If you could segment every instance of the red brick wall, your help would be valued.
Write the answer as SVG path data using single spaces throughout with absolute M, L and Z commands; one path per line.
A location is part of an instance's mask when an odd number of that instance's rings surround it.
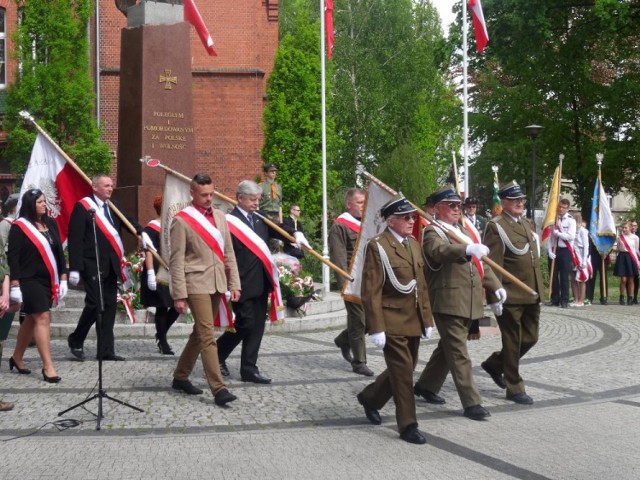
M 191 33 L 191 52 L 193 73 L 194 124 L 196 128 L 196 170 L 209 172 L 214 176 L 217 190 L 232 195 L 239 180 L 254 178 L 261 173 L 262 162 L 260 156 L 263 138 L 261 121 L 267 75 L 271 72 L 278 39 L 277 0 L 195 0 L 201 15 L 215 43 L 217 57 L 208 56 L 193 27 Z M 104 139 L 117 151 L 120 38 L 121 29 L 126 26 L 126 18 L 116 9 L 113 0 L 100 1 L 100 54 L 101 76 L 100 113 Z

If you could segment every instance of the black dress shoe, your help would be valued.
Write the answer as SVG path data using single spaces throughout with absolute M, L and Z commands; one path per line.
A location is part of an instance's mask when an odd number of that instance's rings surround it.
M 43 367 L 42 372 L 43 378 L 45 382 L 50 383 L 57 383 L 61 381 L 61 377 L 57 376 L 50 377 L 46 375 L 44 368 Z
M 525 393 L 521 392 L 516 394 L 506 396 L 506 399 L 522 405 L 530 405 L 534 403 L 532 398 Z
M 380 425 L 382 422 L 379 412 L 368 404 L 360 392 L 357 396 L 358 402 L 363 406 L 365 413 L 366 418 L 374 425 Z
M 182 391 L 190 395 L 200 395 L 204 391 L 196 387 L 188 380 L 179 380 L 174 378 L 172 384 L 173 389 Z
M 248 382 L 260 384 L 270 384 L 273 380 L 269 378 L 264 376 L 259 373 L 254 374 L 240 377 L 243 382 Z
M 473 420 L 482 420 L 486 418 L 491 416 L 490 412 L 485 408 L 480 405 L 473 405 L 465 408 L 463 414 L 464 416 Z
M 506 389 L 506 384 L 504 380 L 504 375 L 495 371 L 491 369 L 487 361 L 481 363 L 481 367 L 485 372 L 489 374 L 496 385 L 502 389 Z
M 600 300 L 600 304 L 603 305 L 608 305 L 608 300 L 605 298 L 601 298 Z
M 545 302 L 544 306 L 557 306 L 555 307 L 559 306 L 559 303 L 553 302 L 554 301 L 552 301 Z
M 354 373 L 366 376 L 374 376 L 374 372 L 367 367 L 367 366 L 363 364 L 362 365 L 358 365 L 358 366 L 353 368 Z
M 562 302 L 560 306 L 562 308 L 568 308 L 569 306 L 568 302 Z
M 84 361 L 85 360 L 85 356 L 82 345 L 81 347 L 73 343 L 72 342 L 70 338 L 68 338 L 68 345 L 70 349 L 71 354 L 78 360 L 80 361 Z
M 415 395 L 423 398 L 428 403 L 440 405 L 445 404 L 446 400 L 442 397 L 437 394 L 425 389 L 420 388 L 417 384 L 414 387 L 414 393 Z
M 231 393 L 225 388 L 216 393 L 214 397 L 214 402 L 219 406 L 223 406 L 237 399 L 237 397 Z
M 353 358 L 350 351 L 350 346 L 348 345 L 342 345 L 336 340 L 338 339 L 334 339 L 334 342 L 336 345 L 341 351 L 341 353 L 343 357 L 347 362 L 351 363 L 353 360 Z
M 230 376 L 230 372 L 226 364 L 227 363 L 221 363 L 220 366 L 220 370 L 223 377 L 228 377 Z
M 407 442 L 415 444 L 426 444 L 426 438 L 422 432 L 416 427 L 418 426 L 414 426 L 405 429 L 400 435 L 400 438 Z
M 112 355 L 107 355 L 103 356 L 102 360 L 105 361 L 125 361 L 125 358 L 121 356 L 114 354 L 110 354 Z

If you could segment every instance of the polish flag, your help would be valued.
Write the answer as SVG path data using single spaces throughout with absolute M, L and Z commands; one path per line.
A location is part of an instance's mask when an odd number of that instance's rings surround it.
M 205 48 L 210 56 L 217 56 L 217 54 L 213 47 L 214 43 L 204 22 L 193 0 L 184 0 L 184 21 L 191 23 L 195 28 Z
M 87 181 L 58 151 L 51 141 L 42 134 L 38 133 L 31 155 L 30 161 L 24 177 L 20 193 L 20 204 L 23 195 L 27 190 L 38 189 L 42 191 L 46 199 L 48 214 L 56 220 L 62 242 L 66 242 L 70 216 L 76 202 L 84 197 L 92 194 L 92 187 Z
M 333 12 L 334 9 L 333 0 L 325 0 L 325 30 L 327 47 L 327 58 L 330 59 L 332 58 L 332 53 L 334 42 Z
M 469 5 L 471 12 L 475 35 L 477 48 L 478 53 L 482 54 L 485 47 L 489 40 L 488 34 L 480 0 L 469 0 Z

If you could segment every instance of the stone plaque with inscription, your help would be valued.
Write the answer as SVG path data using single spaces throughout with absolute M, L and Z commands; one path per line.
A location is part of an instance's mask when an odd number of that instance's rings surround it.
M 162 169 L 146 167 L 139 159 L 147 155 L 158 159 L 164 164 L 188 176 L 194 175 L 194 158 L 195 144 L 193 119 L 191 63 L 189 36 L 190 28 L 188 23 L 181 22 L 173 25 L 144 25 L 122 29 L 119 118 L 118 127 L 117 189 L 114 196 L 122 202 L 126 210 L 137 216 L 142 225 L 156 216 L 152 206 L 154 197 L 162 191 L 165 175 Z

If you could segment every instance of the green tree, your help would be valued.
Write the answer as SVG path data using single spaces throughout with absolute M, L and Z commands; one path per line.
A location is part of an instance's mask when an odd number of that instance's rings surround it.
M 23 3 L 22 20 L 14 39 L 16 47 L 15 54 L 21 67 L 16 81 L 8 90 L 5 127 L 7 131 L 8 144 L 6 153 L 15 172 L 25 172 L 35 137 L 33 129 L 21 122 L 18 115 L 21 110 L 28 110 L 51 136 L 78 164 L 89 175 L 98 172 L 108 172 L 112 164 L 108 146 L 100 140 L 100 132 L 95 123 L 93 113 L 95 98 L 89 67 L 89 45 L 87 31 L 87 24 L 93 12 L 93 2 L 89 0 L 30 0 Z
M 336 123 L 336 132 L 341 141 L 332 164 L 344 184 L 354 184 L 361 169 L 368 170 L 396 189 L 415 199 L 422 199 L 431 191 L 450 163 L 450 151 L 459 145 L 461 114 L 453 86 L 447 79 L 448 54 L 437 12 L 429 1 L 395 0 L 336 0 L 334 13 L 335 35 L 332 115 Z
M 584 213 L 589 210 L 597 168 L 595 153 L 604 152 L 603 181 L 613 194 L 625 186 L 638 193 L 640 166 L 638 155 L 640 104 L 640 53 L 637 48 L 639 37 L 637 26 L 640 19 L 640 3 L 627 1 L 603 0 L 557 2 L 553 0 L 523 2 L 515 0 L 484 0 L 483 6 L 491 40 L 483 56 L 473 55 L 469 72 L 473 83 L 472 102 L 474 113 L 471 117 L 472 137 L 482 149 L 472 172 L 478 183 L 489 185 L 491 176 L 490 164 L 497 164 L 501 167 L 500 178 L 506 180 L 513 178 L 528 185 L 531 178 L 531 141 L 526 137 L 525 126 L 536 122 L 545 127 L 537 142 L 538 206 L 546 188 L 543 180 L 549 181 L 558 162 L 558 154 L 564 154 L 563 177 L 574 181 L 574 194 Z
M 287 31 L 281 39 L 276 55 L 274 68 L 267 82 L 267 94 L 268 104 L 263 115 L 265 138 L 262 154 L 265 162 L 277 164 L 279 169 L 278 180 L 283 186 L 285 210 L 291 202 L 297 202 L 308 217 L 322 214 L 322 158 L 319 37 L 319 22 L 311 20 L 309 13 L 301 7 L 288 25 L 291 31 Z M 327 117 L 327 139 L 329 152 L 333 141 L 333 122 Z M 328 190 L 335 188 L 335 176 L 328 171 Z

